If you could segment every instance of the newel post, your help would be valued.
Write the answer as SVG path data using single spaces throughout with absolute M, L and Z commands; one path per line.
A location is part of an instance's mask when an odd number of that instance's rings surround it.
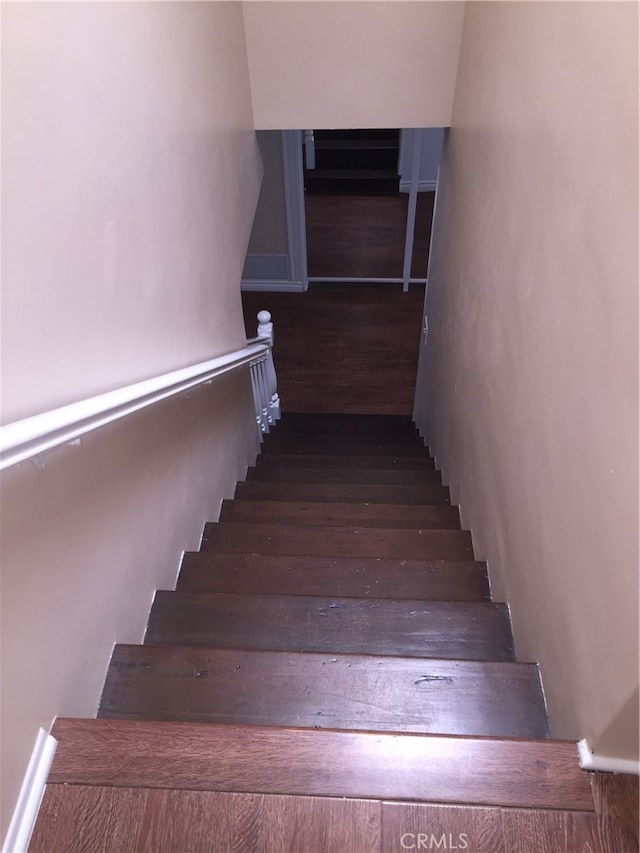
M 257 341 L 268 346 L 268 351 L 251 363 L 251 378 L 255 405 L 257 426 L 261 439 L 264 434 L 269 432 L 271 427 L 280 417 L 280 402 L 277 390 L 277 380 L 272 352 L 274 337 L 270 312 L 263 310 L 258 313 Z
M 264 369 L 267 397 L 267 416 L 269 424 L 273 424 L 279 419 L 281 414 L 280 407 L 280 401 L 277 389 L 277 378 L 273 359 L 274 329 L 270 312 L 266 310 L 261 310 L 257 315 L 258 322 L 257 333 L 257 337 L 269 345 L 269 352 L 263 364 Z

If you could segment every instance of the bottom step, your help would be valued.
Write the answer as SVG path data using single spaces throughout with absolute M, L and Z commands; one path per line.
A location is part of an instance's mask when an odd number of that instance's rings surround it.
M 588 774 L 580 769 L 574 742 L 495 739 L 242 726 L 61 718 L 56 721 L 51 733 L 59 742 L 49 778 L 50 783 L 206 790 L 423 801 L 574 810 L 594 810 Z

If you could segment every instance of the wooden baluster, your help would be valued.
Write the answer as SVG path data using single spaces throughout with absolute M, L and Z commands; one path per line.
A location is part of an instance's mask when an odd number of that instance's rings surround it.
M 260 441 L 263 439 L 263 428 L 261 415 L 260 392 L 258 381 L 258 361 L 254 361 L 250 363 L 250 371 L 256 416 L 256 423 Z

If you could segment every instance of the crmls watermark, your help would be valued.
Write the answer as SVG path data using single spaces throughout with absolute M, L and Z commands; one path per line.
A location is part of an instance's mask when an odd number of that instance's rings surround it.
M 439 850 L 443 851 L 468 850 L 468 835 L 465 833 L 460 833 L 455 836 L 451 833 L 438 835 L 431 833 L 404 833 L 399 840 L 402 850 L 413 851 Z

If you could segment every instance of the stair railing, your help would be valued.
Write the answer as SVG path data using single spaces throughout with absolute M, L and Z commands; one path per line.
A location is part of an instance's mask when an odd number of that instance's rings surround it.
M 261 438 L 280 417 L 280 403 L 277 391 L 277 380 L 272 356 L 273 338 L 273 326 L 268 310 L 258 313 L 258 336 L 247 341 L 245 347 L 203 362 L 89 398 L 24 419 L 0 426 L 0 471 L 30 459 L 43 468 L 42 454 L 65 444 L 79 445 L 83 435 L 161 401 L 194 388 L 228 372 L 249 364 L 256 410 L 256 419 Z
M 273 359 L 274 327 L 271 321 L 271 314 L 266 310 L 261 310 L 257 315 L 258 322 L 257 337 L 247 343 L 261 343 L 269 348 L 250 362 L 252 384 L 254 397 L 257 429 L 261 440 L 264 436 L 279 419 L 281 414 L 279 397 L 277 389 L 277 378 Z

